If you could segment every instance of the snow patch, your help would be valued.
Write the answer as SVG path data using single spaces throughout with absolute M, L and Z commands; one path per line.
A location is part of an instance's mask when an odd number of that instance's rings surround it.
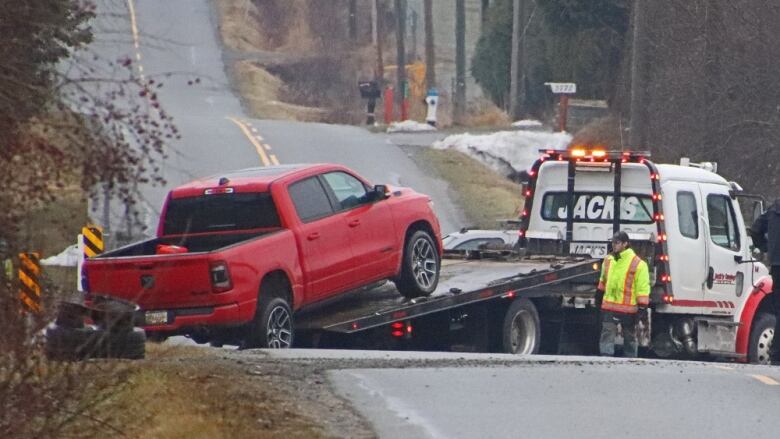
M 521 131 L 505 131 L 484 135 L 472 135 L 468 133 L 449 136 L 442 140 L 434 143 L 433 147 L 437 149 L 453 149 L 469 155 L 503 175 L 509 177 L 529 169 L 533 163 L 539 156 L 539 149 L 565 149 L 572 139 L 571 134 L 559 132 L 555 133 L 519 130 Z
M 387 133 L 402 132 L 429 132 L 438 130 L 434 127 L 426 123 L 422 123 L 411 120 L 407 120 L 400 122 L 393 122 L 387 129 Z
M 77 245 L 73 244 L 62 251 L 60 254 L 43 259 L 40 261 L 42 265 L 72 267 L 76 267 L 81 256 Z
M 544 125 L 540 121 L 531 119 L 524 119 L 522 120 L 516 121 L 511 124 L 513 127 L 520 128 L 540 128 Z

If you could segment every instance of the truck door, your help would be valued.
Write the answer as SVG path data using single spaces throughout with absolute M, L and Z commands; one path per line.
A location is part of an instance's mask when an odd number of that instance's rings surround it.
M 706 219 L 708 240 L 707 244 L 708 250 L 707 255 L 708 271 L 705 284 L 705 300 L 714 301 L 712 312 L 716 314 L 734 314 L 738 296 L 742 293 L 741 289 L 744 281 L 743 265 L 738 262 L 743 255 L 746 243 L 742 242 L 741 230 L 745 227 L 741 222 L 741 216 L 737 215 L 737 207 L 731 198 L 727 187 L 713 184 L 701 184 L 702 194 L 705 199 Z
M 301 224 L 295 229 L 306 286 L 306 291 L 314 300 L 323 298 L 340 290 L 349 284 L 352 270 L 352 252 L 349 240 L 349 229 L 343 217 L 336 213 L 326 192 L 319 178 L 315 176 L 291 184 L 288 190 Z
M 353 285 L 357 286 L 393 274 L 397 265 L 397 260 L 394 256 L 398 254 L 397 232 L 393 229 L 392 213 L 387 201 L 373 201 L 368 198 L 369 189 L 366 184 L 351 174 L 339 171 L 322 174 L 326 189 L 330 189 L 339 214 L 343 217 L 349 228 L 349 239 L 354 259 Z
M 707 241 L 707 236 L 702 229 L 703 202 L 701 194 L 696 186 L 689 183 L 671 181 L 664 184 L 663 188 L 667 228 L 672 283 L 675 299 L 702 301 L 704 293 L 704 286 L 707 275 L 706 251 Z

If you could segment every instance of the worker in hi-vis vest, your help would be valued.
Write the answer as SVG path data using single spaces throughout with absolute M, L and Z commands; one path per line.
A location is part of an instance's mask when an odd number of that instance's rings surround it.
M 604 260 L 597 290 L 604 293 L 601 305 L 602 321 L 601 333 L 599 346 L 601 355 L 613 357 L 618 323 L 622 326 L 624 357 L 637 357 L 638 344 L 636 326 L 640 313 L 644 314 L 649 304 L 650 283 L 649 278 L 648 266 L 630 247 L 629 238 L 626 232 L 620 231 L 615 234 L 612 239 L 612 251 Z

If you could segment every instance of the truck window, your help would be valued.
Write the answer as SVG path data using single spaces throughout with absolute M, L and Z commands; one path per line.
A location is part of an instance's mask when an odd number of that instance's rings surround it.
M 736 251 L 740 249 L 739 234 L 737 230 L 735 213 L 729 197 L 723 195 L 711 194 L 707 196 L 707 206 L 710 234 L 712 241 L 717 245 L 732 250 Z
M 289 193 L 295 206 L 296 211 L 300 219 L 304 222 L 308 222 L 333 214 L 333 209 L 327 196 L 325 190 L 317 177 L 311 177 L 289 185 Z
M 614 198 L 610 193 L 586 192 L 575 192 L 575 200 L 573 218 L 575 222 L 600 223 L 611 223 L 614 216 Z M 621 196 L 621 223 L 652 224 L 652 200 L 648 195 L 634 194 L 626 194 Z M 542 219 L 550 221 L 567 221 L 568 192 L 548 192 L 544 194 L 542 205 Z
M 340 210 L 347 210 L 360 204 L 364 204 L 367 200 L 367 188 L 360 180 L 353 176 L 343 172 L 331 172 L 323 175 L 326 182 L 333 192 L 337 200 L 340 204 Z
M 243 230 L 280 227 L 280 220 L 274 203 L 269 193 L 230 193 L 171 199 L 166 210 L 163 228 L 163 235 L 172 235 L 220 231 Z
M 678 223 L 679 229 L 682 236 L 693 239 L 698 239 L 698 215 L 696 203 L 696 199 L 693 193 L 689 192 L 677 192 Z

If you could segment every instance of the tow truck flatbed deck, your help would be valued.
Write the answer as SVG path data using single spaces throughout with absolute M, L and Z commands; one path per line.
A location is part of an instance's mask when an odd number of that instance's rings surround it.
M 548 257 L 534 256 L 505 261 L 453 259 L 443 259 L 439 283 L 436 290 L 431 296 L 413 299 L 403 299 L 391 284 L 349 294 L 332 303 L 317 307 L 309 311 L 302 311 L 297 318 L 296 325 L 301 330 L 321 330 L 342 333 L 352 333 L 449 309 L 503 297 L 538 297 L 555 289 L 555 285 L 566 283 L 582 284 L 585 290 L 594 289 L 598 275 L 597 266 L 594 270 L 595 260 L 588 257 Z

